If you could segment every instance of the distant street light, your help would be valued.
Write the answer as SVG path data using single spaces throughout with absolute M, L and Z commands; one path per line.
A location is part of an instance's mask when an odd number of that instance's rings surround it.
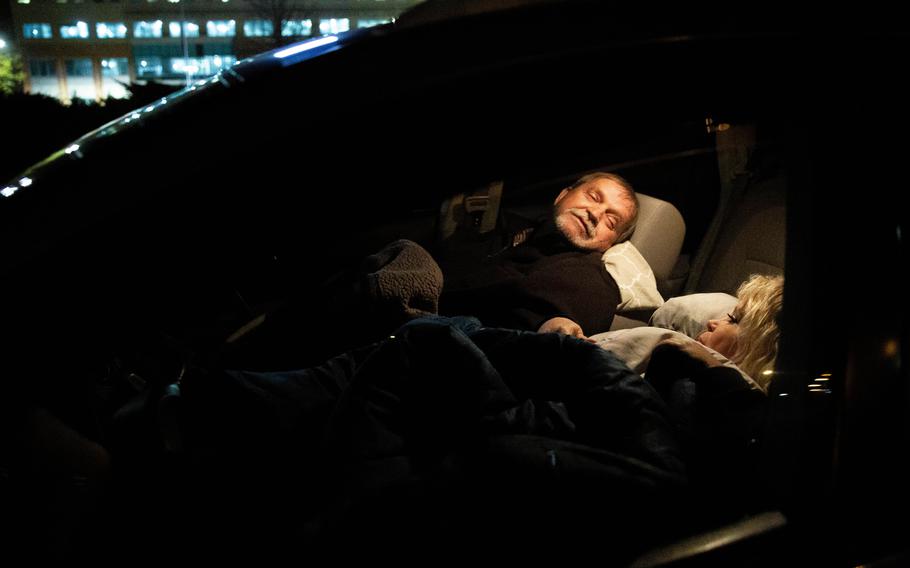
M 5 41 L 6 40 L 0 39 L 0 50 L 5 49 L 7 45 Z

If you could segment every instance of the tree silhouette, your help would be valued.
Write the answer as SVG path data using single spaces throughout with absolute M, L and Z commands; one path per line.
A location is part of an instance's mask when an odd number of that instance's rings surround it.
M 107 99 L 99 103 L 76 98 L 68 105 L 53 97 L 40 94 L 0 94 L 0 122 L 8 139 L 0 165 L 0 183 L 7 182 L 30 166 L 42 160 L 83 135 L 104 124 L 172 93 L 180 88 L 152 81 L 141 83 L 124 84 L 131 94 L 127 99 Z

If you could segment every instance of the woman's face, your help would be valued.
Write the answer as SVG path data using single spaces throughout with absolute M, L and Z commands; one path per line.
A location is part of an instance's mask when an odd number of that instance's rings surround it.
M 732 314 L 730 314 L 720 319 L 713 319 L 708 321 L 707 329 L 697 337 L 697 341 L 729 358 L 732 356 L 736 349 L 739 332 L 739 326 L 737 320 Z

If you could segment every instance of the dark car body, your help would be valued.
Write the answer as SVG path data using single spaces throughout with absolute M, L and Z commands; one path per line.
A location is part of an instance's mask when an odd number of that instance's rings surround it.
M 688 223 L 683 253 L 695 254 L 719 200 L 714 132 L 705 122 L 761 124 L 788 161 L 786 299 L 780 352 L 763 447 L 762 486 L 745 489 L 761 496 L 764 507 L 733 524 L 679 533 L 677 542 L 654 542 L 638 565 L 859 565 L 906 553 L 910 428 L 905 271 L 907 210 L 902 204 L 908 107 L 900 74 L 909 48 L 906 35 L 858 22 L 795 19 L 776 14 L 623 13 L 599 3 L 541 3 L 435 19 L 430 6 L 391 25 L 258 55 L 215 77 L 106 125 L 12 180 L 0 203 L 4 397 L 41 402 L 91 433 L 86 391 L 111 363 L 166 334 L 207 360 L 223 356 L 225 338 L 263 311 L 284 304 L 306 317 L 231 358 L 238 365 L 308 366 L 356 344 L 332 300 L 332 283 L 384 243 L 400 237 L 431 240 L 442 198 L 502 178 L 537 200 L 574 174 L 607 165 L 638 168 L 651 193 L 676 205 Z M 165 510 L 163 524 L 142 524 L 152 548 L 167 540 L 167 514 Z M 34 517 L 23 523 L 27 534 L 43 523 Z M 824 376 L 827 389 L 809 388 Z M 28 499 L 14 511 L 31 510 Z

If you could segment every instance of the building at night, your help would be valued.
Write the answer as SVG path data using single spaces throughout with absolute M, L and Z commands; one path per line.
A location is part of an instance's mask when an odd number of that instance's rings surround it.
M 129 96 L 125 84 L 149 80 L 175 85 L 181 85 L 211 75 L 245 57 L 282 44 L 313 36 L 338 33 L 388 22 L 418 0 L 10 0 L 14 32 L 26 73 L 25 92 L 46 94 L 68 102 L 76 98 L 96 100 Z

